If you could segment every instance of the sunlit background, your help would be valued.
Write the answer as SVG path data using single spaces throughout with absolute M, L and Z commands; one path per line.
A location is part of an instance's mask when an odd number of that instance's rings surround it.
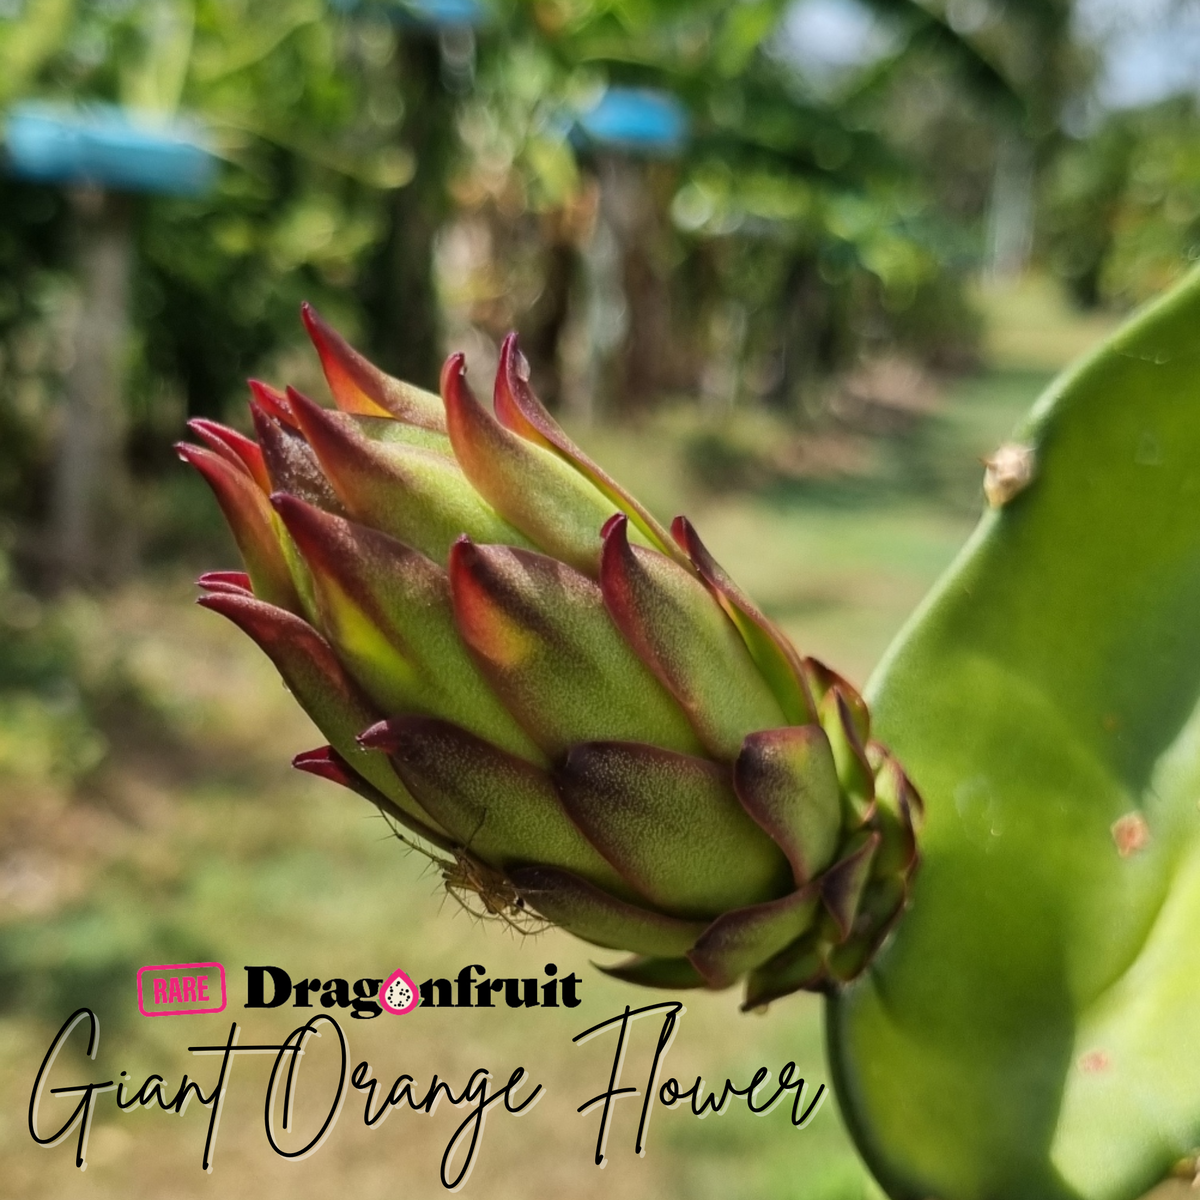
M 189 602 L 195 572 L 237 563 L 212 498 L 172 454 L 189 417 L 215 417 L 248 430 L 247 376 L 326 395 L 297 316 L 306 298 L 387 370 L 430 388 L 447 351 L 463 348 L 482 392 L 505 332 L 518 329 L 540 395 L 573 434 L 664 518 L 686 509 L 722 562 L 799 643 L 862 684 L 897 629 L 964 540 L 981 508 L 981 463 L 1052 376 L 1200 258 L 1200 5 L 1178 0 L 300 0 L 0 0 L 0 1190 L 6 1197 L 437 1195 L 440 1152 L 462 1114 L 397 1115 L 372 1132 L 350 1104 L 324 1150 L 300 1164 L 276 1158 L 260 1130 L 265 1063 L 239 1062 L 211 1179 L 198 1167 L 208 1113 L 120 1115 L 102 1098 L 84 1175 L 67 1145 L 42 1151 L 24 1128 L 32 1077 L 54 1029 L 82 1003 L 102 1017 L 98 1063 L 64 1055 L 63 1081 L 211 1072 L 185 1046 L 223 1038 L 234 1015 L 250 1040 L 276 1040 L 298 1023 L 292 1010 L 245 1013 L 243 963 L 272 963 L 317 977 L 383 975 L 402 965 L 419 980 L 479 961 L 494 975 L 540 975 L 547 960 L 584 977 L 578 1010 L 452 1011 L 345 1023 L 353 1051 L 385 1077 L 528 1069 L 548 1095 L 528 1116 L 492 1118 L 467 1195 L 842 1200 L 876 1196 L 830 1101 L 805 1130 L 737 1108 L 704 1120 L 658 1111 L 645 1159 L 632 1154 L 636 1113 L 619 1114 L 604 1173 L 592 1166 L 597 1118 L 574 1110 L 603 1086 L 612 1042 L 573 1048 L 571 1036 L 630 1002 L 652 999 L 599 976 L 584 945 L 553 933 L 525 938 L 462 910 L 423 859 L 405 850 L 366 805 L 286 767 L 316 737 L 252 645 Z M 692 996 L 666 1072 L 717 1084 L 795 1059 L 814 1086 L 825 1082 L 818 1001 L 798 996 L 746 1017 L 729 994 Z M 150 1021 L 138 1015 L 132 981 L 143 963 L 223 961 L 234 1007 L 222 1016 Z

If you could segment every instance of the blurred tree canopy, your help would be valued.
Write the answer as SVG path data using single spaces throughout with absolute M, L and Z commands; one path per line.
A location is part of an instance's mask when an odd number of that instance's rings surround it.
M 1044 237 L 1053 266 L 1081 305 L 1118 304 L 1124 306 L 1140 303 L 1168 288 L 1200 255 L 1200 121 L 1195 96 L 1180 96 L 1143 108 L 1111 114 L 1090 137 L 1075 140 L 1065 149 L 1046 184 Z
M 200 197 L 131 197 L 132 274 L 125 384 L 128 453 L 142 475 L 161 473 L 186 415 L 226 415 L 247 375 L 276 371 L 298 340 L 297 303 L 309 298 L 389 369 L 429 387 L 449 342 L 483 353 L 509 327 L 519 327 L 545 399 L 582 417 L 626 415 L 665 396 L 688 395 L 715 411 L 755 400 L 806 421 L 819 416 L 830 378 L 873 356 L 898 352 L 938 368 L 971 363 L 976 329 L 964 286 L 985 264 L 1010 209 L 1008 243 L 1026 238 L 1022 196 L 1037 200 L 1035 249 L 1085 303 L 1131 302 L 1163 285 L 1196 246 L 1195 104 L 1189 99 L 1111 116 L 1082 139 L 1064 132 L 1094 73 L 1096 52 L 1076 38 L 1072 0 L 866 0 L 856 8 L 867 35 L 847 62 L 815 63 L 794 31 L 810 0 L 500 0 L 451 21 L 433 0 L 4 0 L 0 7 L 0 113 L 24 99 L 118 104 L 137 114 L 195 116 L 222 163 L 214 190 Z M 0 175 L 0 501 L 8 539 L 41 528 L 79 311 L 79 216 L 69 190 Z M 670 94 L 688 118 L 687 139 L 658 153 L 588 135 L 585 116 L 612 86 Z

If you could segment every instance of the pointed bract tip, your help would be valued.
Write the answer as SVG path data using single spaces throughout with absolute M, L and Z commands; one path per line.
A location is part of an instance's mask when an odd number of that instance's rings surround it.
M 213 583 L 236 584 L 249 590 L 250 584 L 249 576 L 246 572 L 234 570 L 218 570 L 203 573 L 196 581 L 198 586 L 206 587 Z
M 311 441 L 314 434 L 314 425 L 321 430 L 335 427 L 340 430 L 342 426 L 337 426 L 333 418 L 336 414 L 289 385 L 286 395 L 287 403 L 293 418 L 293 426 L 307 439 Z
M 468 449 L 478 440 L 480 423 L 487 420 L 483 409 L 467 381 L 467 369 L 464 356 L 460 352 L 448 359 L 443 369 L 440 381 L 440 388 L 449 434 L 456 448 Z
M 460 580 L 464 574 L 470 574 L 480 561 L 480 547 L 465 534 L 460 534 L 451 545 L 447 560 L 447 572 L 453 586 L 455 580 Z
M 338 537 L 337 531 L 345 525 L 342 518 L 326 512 L 318 507 L 287 492 L 275 492 L 270 497 L 270 502 L 312 569 L 318 573 L 327 568 Z
M 186 428 L 196 436 L 203 437 L 207 434 L 215 434 L 214 427 L 218 427 L 216 422 L 210 420 L 205 418 L 191 418 L 186 423 Z
M 201 606 L 228 616 L 232 613 L 252 612 L 257 616 L 284 612 L 274 606 L 258 599 L 251 594 L 233 594 L 226 592 L 211 592 L 198 598 L 197 603 Z
M 318 403 L 291 385 L 288 384 L 285 395 L 289 405 L 294 405 L 298 404 L 312 408 L 323 408 Z
M 304 301 L 300 305 L 301 320 L 322 361 L 322 365 L 327 368 L 332 365 L 330 360 L 341 360 L 339 365 L 345 366 L 344 360 L 355 353 L 345 340 L 320 314 L 310 302 Z
M 200 606 L 224 616 L 240 628 L 280 665 L 281 659 L 308 659 L 306 668 L 321 672 L 343 692 L 343 698 L 349 695 L 339 665 L 327 643 L 306 620 L 292 612 L 247 593 L 229 592 L 211 592 L 196 601 Z
M 253 595 L 251 580 L 247 573 L 238 571 L 215 571 L 203 574 L 196 580 L 196 585 L 207 592 L 232 594 Z
M 198 597 L 195 602 L 199 606 L 227 617 L 233 619 L 231 614 L 233 610 L 226 602 L 232 600 L 236 601 L 239 597 L 230 593 L 209 591 L 204 595 Z
M 232 465 L 245 467 L 259 487 L 265 492 L 270 489 L 270 481 L 261 447 L 258 443 L 241 433 L 217 422 L 202 418 L 194 418 L 188 422 L 188 428 L 209 448 L 228 460 Z M 260 428 L 258 419 L 255 415 L 256 430 Z
M 465 354 L 458 352 L 451 355 L 446 359 L 441 372 L 439 384 L 442 397 L 446 400 L 452 388 L 457 388 L 464 385 L 466 372 Z
M 870 866 L 881 840 L 881 835 L 874 831 L 864 837 L 857 845 L 826 871 L 820 880 L 820 890 L 826 909 L 836 924 L 843 942 L 850 936 L 862 893 L 866 885 Z
M 355 774 L 342 756 L 329 745 L 298 753 L 292 760 L 292 766 L 298 770 L 342 785 L 348 788 L 354 789 L 358 781 Z
M 280 436 L 285 429 L 294 430 L 296 426 L 290 412 L 286 421 L 280 418 L 275 412 L 261 404 L 253 395 L 248 404 L 258 444 L 270 446 L 278 444 Z
M 188 420 L 187 427 L 193 434 L 205 440 L 214 439 L 223 444 L 230 444 L 247 440 L 243 434 L 214 420 L 200 417 Z
M 675 544 L 685 555 L 687 560 L 711 590 L 721 598 L 723 604 L 733 604 L 747 612 L 756 624 L 762 624 L 761 615 L 749 603 L 727 577 L 702 541 L 695 527 L 687 516 L 680 514 L 673 519 L 670 528 L 671 536 Z
M 256 404 L 264 414 L 290 427 L 295 429 L 295 420 L 284 394 L 265 382 L 255 379 L 247 380 L 251 395 L 250 407 L 253 415 Z
M 619 511 L 612 514 L 604 523 L 601 528 L 601 536 L 606 542 L 614 534 L 627 538 L 628 516 L 624 513 Z
M 607 605 L 621 602 L 617 599 L 627 593 L 629 572 L 634 563 L 628 535 L 628 517 L 624 512 L 617 512 L 605 522 L 601 529 L 602 543 L 600 562 L 600 581 Z
M 291 493 L 284 491 L 278 490 L 270 493 L 268 499 L 273 508 L 283 517 L 288 513 L 297 510 L 305 503 Z
M 403 715 L 382 720 L 369 727 L 357 736 L 356 741 L 365 749 L 379 750 L 394 756 L 401 756 L 413 747 L 413 738 L 423 733 L 435 733 L 449 729 L 459 732 L 455 726 L 437 718 L 415 715 Z
M 313 507 L 292 494 L 284 491 L 275 491 L 269 495 L 269 502 L 293 536 L 296 536 L 296 526 L 304 527 L 311 523 L 307 519 L 315 511 Z
M 514 331 L 506 335 L 501 347 L 499 365 L 499 371 L 506 375 L 513 375 L 521 384 L 528 384 L 531 376 L 531 369 L 529 361 L 520 349 L 518 334 Z
M 234 455 L 226 456 L 208 448 L 196 446 L 185 442 L 175 443 L 176 454 L 182 461 L 195 468 L 218 491 L 223 483 L 234 484 L 239 479 L 253 483 L 252 477 L 243 462 Z
M 550 435 L 555 425 L 531 391 L 529 383 L 531 373 L 529 362 L 520 349 L 516 332 L 509 334 L 502 344 L 493 392 L 493 404 L 496 417 L 502 425 L 526 439 L 561 453 L 567 443 L 561 439 L 558 445 Z
M 335 348 L 341 349 L 340 344 L 345 341 L 320 314 L 310 302 L 304 300 L 300 306 L 301 319 L 312 342 L 322 357 L 325 350 Z
M 363 748 L 387 751 L 393 748 L 396 743 L 396 738 L 391 721 L 384 719 L 369 727 L 356 736 L 356 740 Z

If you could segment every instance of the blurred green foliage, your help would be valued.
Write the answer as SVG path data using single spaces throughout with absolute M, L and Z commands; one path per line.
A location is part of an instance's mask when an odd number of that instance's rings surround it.
M 705 364 L 745 359 L 749 389 L 789 408 L 813 380 L 847 364 L 864 348 L 896 339 L 932 356 L 969 354 L 972 330 L 954 296 L 970 239 L 936 206 L 905 148 L 890 145 L 878 117 L 888 78 L 932 58 L 963 77 L 973 95 L 1012 96 L 989 57 L 911 0 L 877 4 L 894 30 L 885 59 L 849 88 L 815 89 L 778 50 L 782 0 L 691 5 L 601 0 L 509 1 L 480 30 L 430 30 L 375 3 L 337 12 L 316 0 L 257 5 L 241 0 L 123 0 L 119 3 L 25 0 L 0 22 L 0 105 L 28 97 L 119 102 L 141 111 L 197 114 L 226 164 L 214 193 L 200 199 L 142 198 L 138 203 L 129 395 L 136 459 L 144 467 L 160 467 L 185 415 L 221 415 L 247 375 L 267 369 L 296 338 L 295 304 L 309 297 L 364 341 L 383 364 L 429 384 L 439 362 L 445 325 L 434 261 L 435 245 L 450 226 L 483 211 L 494 235 L 481 289 L 502 302 L 467 314 L 489 335 L 520 322 L 553 392 L 571 322 L 588 287 L 589 202 L 619 168 L 645 192 L 646 214 L 619 231 L 627 316 L 618 365 L 594 382 L 626 409 L 664 391 L 699 390 Z M 6 179 L 13 200 L 0 208 L 0 350 L 0 421 L 9 432 L 0 478 L 0 505 L 26 523 L 39 518 L 57 394 L 72 329 L 72 221 L 58 192 Z M 649 166 L 567 137 L 571 113 L 589 105 L 608 82 L 663 87 L 681 97 L 691 114 L 694 134 L 681 160 Z
M 11 534 L 11 523 L 33 517 L 42 483 L 38 469 L 49 449 L 48 427 L 52 393 L 60 370 L 54 319 L 58 306 L 55 286 L 66 259 L 64 246 L 65 204 L 53 189 L 22 184 L 0 175 L 0 264 L 0 447 L 0 537 Z
M 155 114 L 194 113 L 223 162 L 215 189 L 203 198 L 138 197 L 134 206 L 135 265 L 125 387 L 143 547 L 151 556 L 206 551 L 215 528 L 201 487 L 177 473 L 169 450 L 189 415 L 229 417 L 247 375 L 313 377 L 298 355 L 297 303 L 309 298 L 385 365 L 429 386 L 448 342 L 477 348 L 517 326 L 545 399 L 576 417 L 642 418 L 648 406 L 685 397 L 701 411 L 686 439 L 692 474 L 706 487 L 821 495 L 882 427 L 897 495 L 924 485 L 928 457 L 915 430 L 938 373 L 976 363 L 980 325 L 964 286 L 982 265 L 1001 141 L 1019 138 L 1035 148 L 1038 252 L 1083 304 L 1131 304 L 1166 286 L 1200 245 L 1196 104 L 1187 98 L 1107 117 L 1085 138 L 1066 137 L 1063 114 L 1086 93 L 1096 53 L 1073 38 L 1070 0 L 1010 0 L 984 5 L 869 0 L 878 25 L 862 61 L 818 71 L 786 41 L 787 0 L 499 0 L 479 28 L 431 29 L 379 2 L 336 7 L 319 0 L 13 0 L 0 14 L 0 112 L 23 98 L 115 102 Z M 76 222 L 67 191 L 0 175 L 0 545 L 15 567 L 2 598 L 19 615 L 43 524 L 78 311 Z M 612 84 L 669 90 L 687 108 L 691 134 L 681 154 L 652 159 L 588 141 L 572 122 Z M 37 689 L 80 674 L 51 618 L 0 639 L 0 694 L 30 696 L 68 730 L 80 702 L 49 702 Z M 56 734 L 29 734 L 24 699 L 4 719 L 18 741 L 54 746 Z M 897 373 L 916 372 L 898 400 L 886 394 Z
M 1174 283 L 1200 254 L 1200 117 L 1195 96 L 1181 96 L 1141 109 L 1112 113 L 1091 135 L 1078 139 L 1063 153 L 1047 183 L 1045 234 L 1053 265 L 1081 305 L 1138 304 L 1158 294 Z
M 0 557 L 0 778 L 46 780 L 70 785 L 98 763 L 105 752 L 105 741 L 93 723 L 79 681 L 80 671 L 74 642 L 59 615 L 14 585 L 6 558 Z

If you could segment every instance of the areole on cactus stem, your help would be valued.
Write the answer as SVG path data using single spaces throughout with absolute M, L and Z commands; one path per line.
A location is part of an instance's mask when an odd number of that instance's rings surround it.
M 868 688 L 878 730 L 917 777 L 928 802 L 920 870 L 906 914 L 867 971 L 828 997 L 826 1026 L 831 1070 L 844 1119 L 877 1179 L 895 1200 L 1134 1200 L 1169 1176 L 1200 1179 L 1200 525 L 1200 269 L 1053 383 L 987 464 L 987 509 L 974 535 L 885 655 Z
M 531 912 L 595 945 L 633 955 L 604 970 L 625 980 L 662 987 L 726 987 L 744 979 L 747 1008 L 800 989 L 829 990 L 862 972 L 904 907 L 916 860 L 921 801 L 897 761 L 872 737 L 867 707 L 849 682 L 796 650 L 721 570 L 684 517 L 668 530 L 573 444 L 535 398 L 514 336 L 503 342 L 490 413 L 468 390 L 461 354 L 447 361 L 438 397 L 382 374 L 306 306 L 303 313 L 337 409 L 326 409 L 295 391 L 251 383 L 254 439 L 205 419 L 189 426 L 200 444 L 178 447 L 214 490 L 246 566 L 205 575 L 201 604 L 231 619 L 263 648 L 329 744 L 295 758 L 297 768 L 343 784 L 371 801 L 440 859 L 449 886 L 475 891 L 487 911 L 518 921 Z

